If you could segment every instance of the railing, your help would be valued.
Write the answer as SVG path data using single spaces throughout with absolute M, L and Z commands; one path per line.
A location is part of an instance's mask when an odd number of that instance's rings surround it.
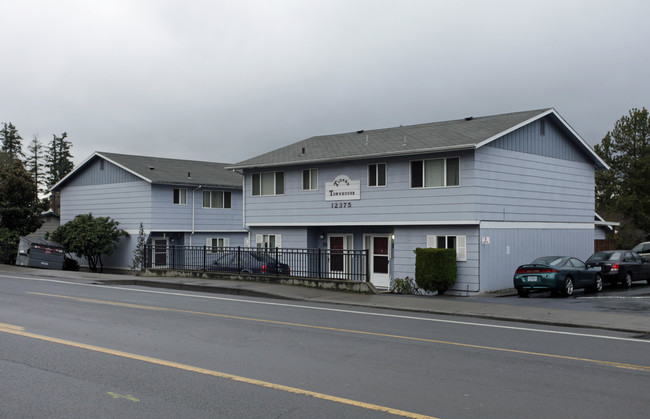
M 142 268 L 168 269 L 193 271 L 260 274 L 276 276 L 292 276 L 323 279 L 324 278 L 369 282 L 368 250 L 303 249 L 289 248 L 212 247 L 208 246 L 174 246 L 146 245 Z

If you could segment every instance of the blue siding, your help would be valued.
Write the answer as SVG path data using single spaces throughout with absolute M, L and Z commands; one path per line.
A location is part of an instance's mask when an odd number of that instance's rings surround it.
M 138 182 L 111 184 L 104 184 L 88 186 L 67 186 L 61 190 L 61 224 L 68 222 L 80 214 L 86 214 L 90 212 L 95 216 L 100 217 L 108 216 L 120 222 L 120 227 L 130 232 L 135 230 L 137 234 L 141 221 L 147 230 L 151 223 L 151 200 L 150 185 L 144 181 Z
M 104 160 L 104 167 L 102 171 L 100 158 L 96 158 L 85 167 L 84 170 L 76 174 L 66 186 L 77 186 L 102 185 L 116 183 L 137 182 L 143 180 L 127 171 L 109 162 Z
M 423 226 L 419 227 L 396 227 L 394 243 L 393 278 L 415 277 L 415 248 L 427 248 L 427 235 L 466 235 L 467 260 L 457 262 L 457 282 L 449 292 L 463 295 L 467 292 L 471 293 L 479 291 L 479 256 L 478 252 L 479 230 L 477 226 L 454 226 L 436 227 Z
M 151 209 L 152 213 L 152 229 L 160 231 L 192 231 L 192 217 L 194 216 L 194 231 L 216 231 L 243 230 L 242 194 L 240 190 L 231 190 L 232 196 L 232 209 L 221 209 L 203 208 L 202 194 L 203 190 L 189 187 L 177 187 L 166 185 L 151 185 L 152 197 Z M 173 203 L 173 192 L 175 188 L 187 189 L 187 205 L 178 205 Z M 211 188 L 205 190 L 219 190 Z M 192 210 L 194 205 L 194 214 Z
M 223 231 L 215 231 L 213 232 L 200 232 L 193 235 L 190 233 L 184 233 L 184 245 L 201 246 L 206 245 L 206 240 L 209 238 L 228 238 L 230 247 L 245 246 L 245 241 L 248 236 L 248 233 L 243 231 L 239 232 Z
M 557 125 L 552 118 L 545 118 L 542 120 L 538 120 L 500 138 L 488 144 L 488 147 L 498 148 L 506 150 L 516 151 L 525 153 L 583 163 L 591 161 L 578 146 L 569 139 L 566 134 L 564 129 Z M 541 134 L 541 124 L 544 123 L 544 135 Z
M 260 223 L 319 225 L 345 222 L 359 224 L 441 221 L 473 220 L 475 212 L 474 199 L 471 188 L 467 188 L 466 180 L 471 178 L 473 163 L 472 152 L 458 152 L 451 154 L 420 156 L 416 159 L 460 156 L 460 187 L 436 188 L 410 188 L 410 158 L 399 158 L 338 163 L 317 166 L 293 167 L 285 169 L 285 194 L 277 196 L 251 196 L 251 179 L 250 172 L 246 178 L 246 225 L 254 225 Z M 332 203 L 345 201 L 325 201 L 325 183 L 333 181 L 340 174 L 348 175 L 352 180 L 359 180 L 361 184 L 361 200 L 350 200 L 351 208 L 332 208 Z M 367 186 L 367 165 L 373 163 L 387 163 L 387 186 L 372 188 Z M 302 169 L 318 168 L 318 191 L 302 191 Z
M 593 165 L 511 151 L 485 147 L 476 151 L 475 160 L 475 169 L 473 182 L 476 186 L 474 193 L 477 205 L 475 217 L 479 220 L 514 221 L 579 222 L 593 222 L 594 210 L 594 170 Z
M 490 244 L 480 244 L 480 272 L 481 292 L 512 288 L 514 272 L 519 265 L 529 263 L 537 257 L 545 256 L 564 255 L 573 256 L 583 260 L 587 259 L 593 252 L 594 242 L 594 229 L 539 229 L 527 228 L 489 229 L 483 228 L 480 233 L 481 237 L 490 237 Z

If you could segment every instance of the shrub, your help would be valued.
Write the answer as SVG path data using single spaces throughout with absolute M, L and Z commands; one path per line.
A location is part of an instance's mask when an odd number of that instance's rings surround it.
M 78 261 L 72 258 L 66 256 L 64 260 L 64 262 L 62 266 L 62 270 L 73 271 L 79 271 L 80 267 Z
M 414 278 L 408 277 L 402 278 L 395 278 L 392 286 L 390 292 L 397 294 L 413 294 L 417 295 L 422 293 L 415 282 Z
M 418 248 L 414 251 L 416 255 L 415 280 L 418 286 L 423 289 L 430 292 L 437 291 L 438 294 L 442 294 L 454 285 L 457 277 L 456 254 L 456 249 L 450 249 L 424 248 Z

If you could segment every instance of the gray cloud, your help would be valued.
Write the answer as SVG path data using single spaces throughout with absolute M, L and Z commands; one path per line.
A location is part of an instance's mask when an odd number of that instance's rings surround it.
M 634 107 L 648 106 L 650 94 L 648 49 L 650 4 L 644 1 L 493 1 L 236 1 L 114 1 L 108 2 L 8 0 L 0 8 L 0 35 L 4 60 L 0 75 L 0 122 L 13 122 L 27 141 L 36 133 L 45 143 L 55 134 L 68 131 L 77 164 L 96 150 L 226 162 L 236 162 L 310 136 L 550 107 L 554 107 L 589 144 L 598 143 L 618 118 Z

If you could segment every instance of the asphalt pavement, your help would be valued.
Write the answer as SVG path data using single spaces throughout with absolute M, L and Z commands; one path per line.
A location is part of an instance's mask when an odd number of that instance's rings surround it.
M 506 304 L 500 301 L 504 293 L 483 294 L 480 299 L 476 297 L 436 296 L 420 296 L 385 293 L 374 295 L 318 289 L 301 286 L 285 285 L 263 282 L 167 277 L 142 277 L 134 275 L 47 270 L 0 264 L 0 282 L 3 276 L 26 275 L 35 275 L 63 280 L 102 285 L 130 285 L 245 296 L 250 296 L 343 305 L 479 318 L 559 326 L 591 328 L 636 333 L 650 336 L 650 316 L 646 313 L 633 312 L 625 313 L 572 309 L 566 304 L 562 308 Z

